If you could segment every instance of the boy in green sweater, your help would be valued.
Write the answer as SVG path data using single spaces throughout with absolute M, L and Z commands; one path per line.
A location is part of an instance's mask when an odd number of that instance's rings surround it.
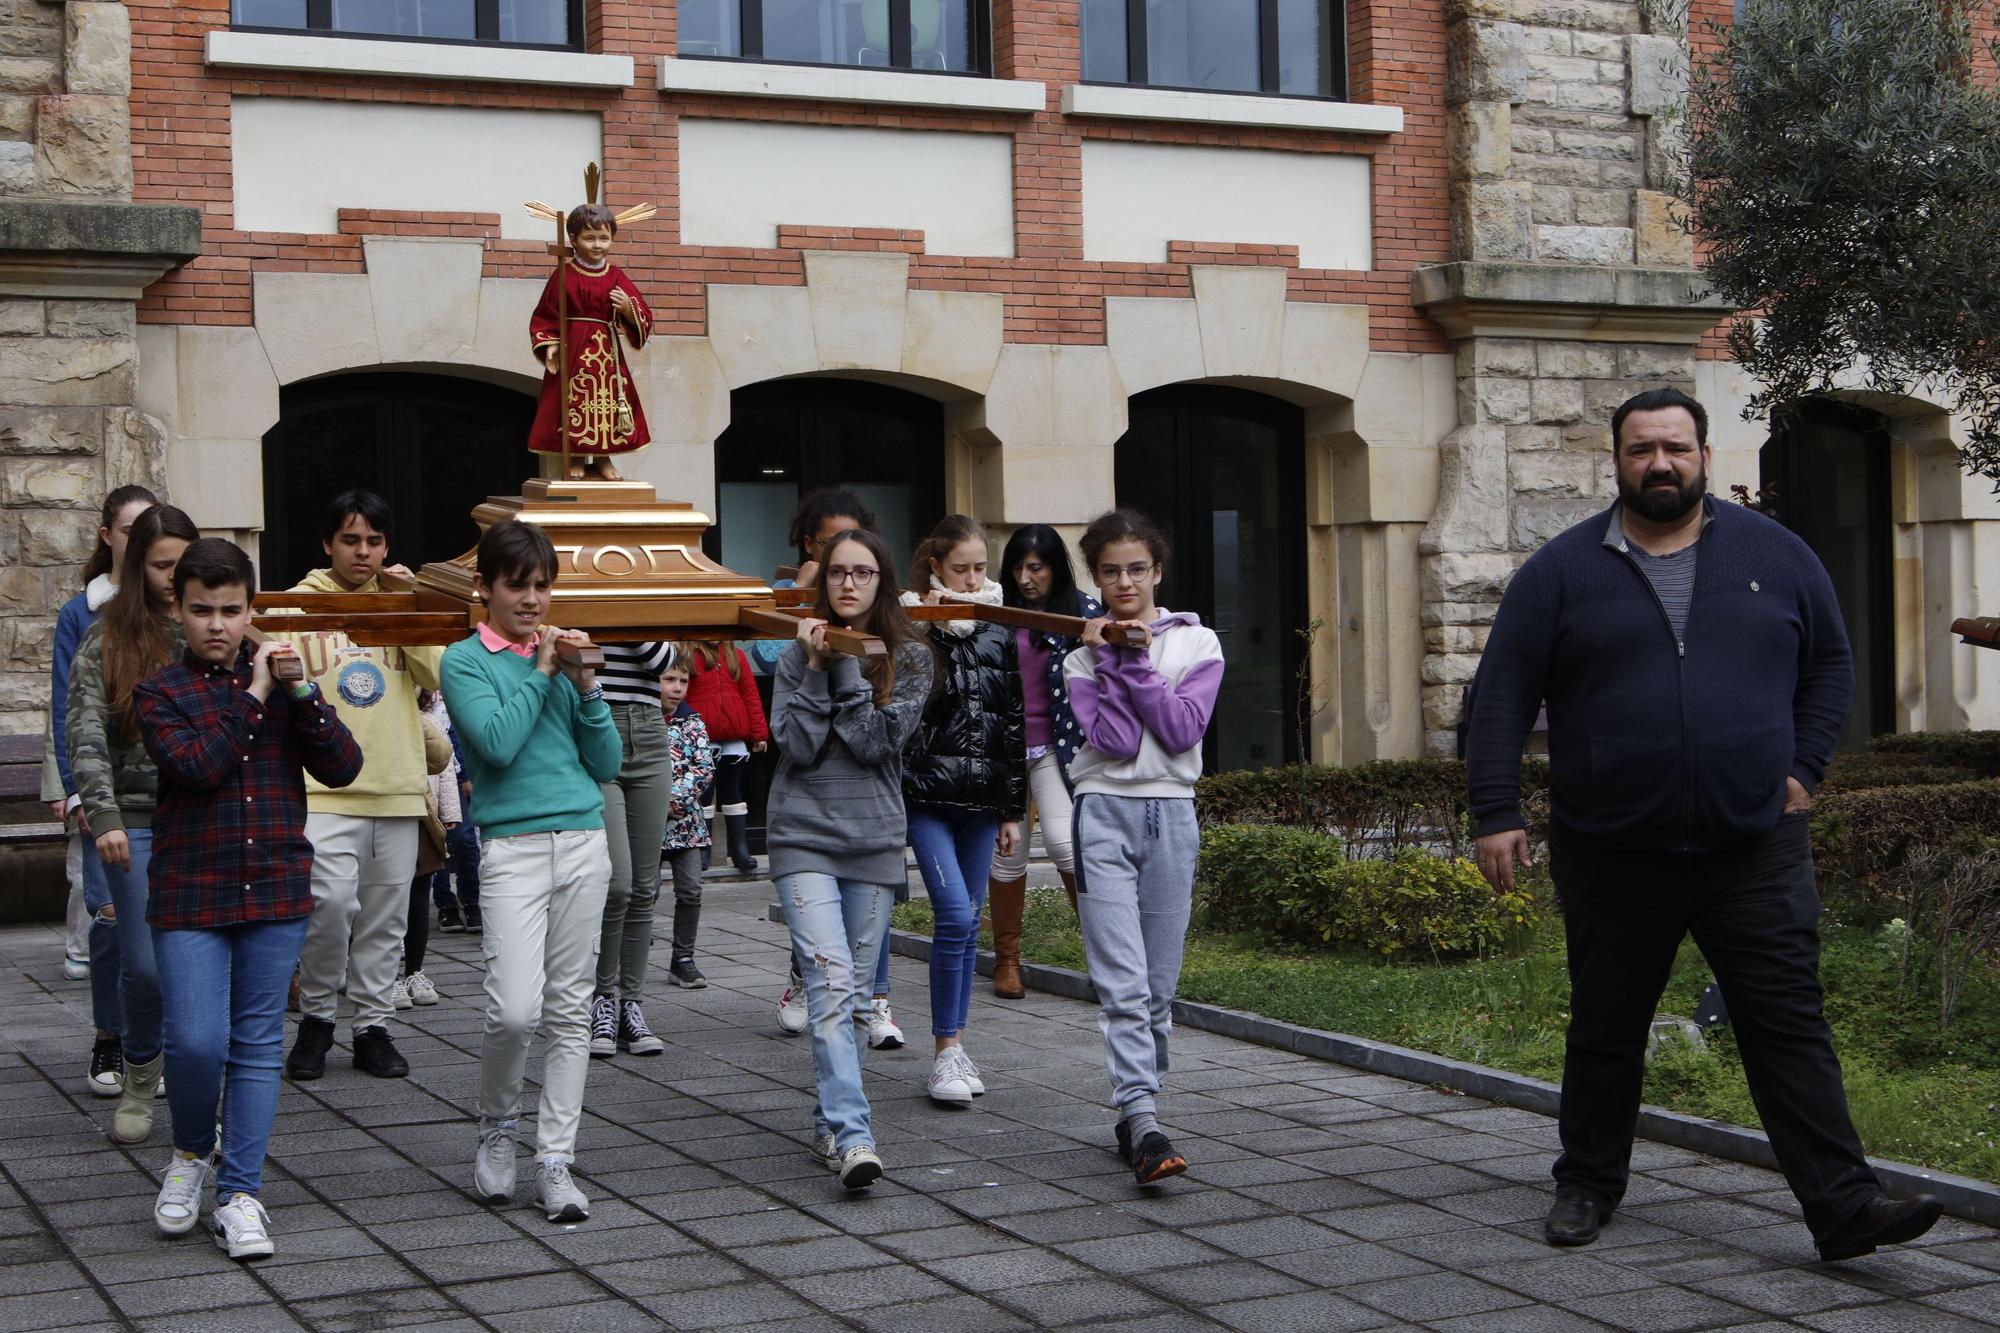
M 622 765 L 622 745 L 594 672 L 559 665 L 556 643 L 586 637 L 544 623 L 557 568 L 556 552 L 540 527 L 512 520 L 489 527 L 478 546 L 476 586 L 488 617 L 475 634 L 445 650 L 441 671 L 444 693 L 478 798 L 475 815 L 484 844 L 481 866 L 486 1006 L 474 1186 L 479 1196 L 493 1202 L 511 1201 L 515 1180 L 515 1147 L 528 1047 L 538 1025 L 548 1034 L 537 1133 L 536 1199 L 550 1221 L 573 1222 L 588 1216 L 588 1201 L 569 1176 L 588 1066 L 588 1012 L 611 869 L 598 786 L 615 778 Z

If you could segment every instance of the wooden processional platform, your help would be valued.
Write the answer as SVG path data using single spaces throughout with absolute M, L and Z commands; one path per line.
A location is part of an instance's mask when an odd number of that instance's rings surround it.
M 814 596 L 810 590 L 775 590 L 759 579 L 733 572 L 705 555 L 700 543 L 712 520 L 688 503 L 657 500 L 653 485 L 642 481 L 563 480 L 528 480 L 520 496 L 490 497 L 472 512 L 481 530 L 511 518 L 533 523 L 547 532 L 558 555 L 558 572 L 547 620 L 561 628 L 583 630 L 597 643 L 654 640 L 726 640 L 793 637 Z M 463 638 L 485 618 L 474 585 L 476 549 L 449 561 L 426 564 L 409 586 L 368 593 L 266 592 L 256 597 L 254 627 L 266 633 L 343 632 L 361 646 L 447 645 Z M 916 620 L 972 618 L 1073 636 L 1082 634 L 1083 621 L 1044 613 L 961 602 L 909 609 Z M 853 656 L 879 655 L 885 650 L 879 638 L 829 627 L 828 645 Z M 1124 635 L 1113 627 L 1106 639 L 1122 643 Z

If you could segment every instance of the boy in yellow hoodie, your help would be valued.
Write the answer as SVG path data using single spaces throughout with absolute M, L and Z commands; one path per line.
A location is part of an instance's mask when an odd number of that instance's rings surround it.
M 406 1077 L 409 1068 L 388 1032 L 407 919 L 427 789 L 425 753 L 416 690 L 438 688 L 441 648 L 358 647 L 344 633 L 316 631 L 287 635 L 308 673 L 355 739 L 365 759 L 360 775 L 350 786 L 335 791 L 308 779 L 306 833 L 313 846 L 312 887 L 314 907 L 299 962 L 302 1020 L 285 1068 L 294 1081 L 321 1078 L 334 1033 L 339 987 L 344 974 L 353 1005 L 353 1066 L 377 1077 Z M 371 492 L 353 489 L 337 497 L 324 512 L 323 544 L 331 566 L 311 572 L 293 590 L 332 593 L 378 591 L 382 573 L 410 577 L 402 565 L 384 566 L 394 520 L 387 502 Z

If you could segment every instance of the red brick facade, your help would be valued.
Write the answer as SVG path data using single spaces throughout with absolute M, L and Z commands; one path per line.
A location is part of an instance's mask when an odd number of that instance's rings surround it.
M 136 199 L 197 205 L 205 214 L 205 254 L 150 289 L 139 316 L 152 323 L 249 325 L 252 271 L 362 271 L 362 234 L 487 236 L 487 276 L 539 277 L 549 263 L 540 243 L 500 239 L 495 215 L 342 211 L 336 235 L 246 233 L 233 229 L 230 166 L 230 98 L 262 96 L 601 112 L 608 193 L 620 204 L 651 200 L 661 213 L 621 236 L 618 258 L 648 293 L 663 333 L 705 332 L 704 291 L 709 282 L 801 284 L 800 248 L 908 250 L 912 287 L 1004 293 L 1008 342 L 1102 343 L 1105 296 L 1188 294 L 1190 262 L 1277 262 L 1287 267 L 1290 300 L 1369 304 L 1373 347 L 1385 351 L 1449 351 L 1439 329 L 1409 306 L 1410 270 L 1451 258 L 1444 136 L 1445 0 L 1348 0 L 1352 98 L 1402 107 L 1405 129 L 1389 136 L 1089 120 L 1060 114 L 1060 90 L 1079 78 L 1077 0 L 993 0 L 996 75 L 1047 83 L 1049 106 L 1033 115 L 766 101 L 750 98 L 660 93 L 655 62 L 675 52 L 674 6 L 630 0 L 590 0 L 586 7 L 589 49 L 631 55 L 638 66 L 633 87 L 604 92 L 413 79 L 211 70 L 203 61 L 203 37 L 229 22 L 228 0 L 130 0 L 133 31 L 132 142 Z M 1014 141 L 1015 258 L 923 255 L 920 233 L 785 227 L 771 250 L 678 245 L 677 129 L 683 113 L 702 117 L 1009 134 Z M 1082 147 L 1091 137 L 1372 156 L 1373 271 L 1300 269 L 1296 258 L 1185 238 L 1163 263 L 1099 263 L 1082 259 Z

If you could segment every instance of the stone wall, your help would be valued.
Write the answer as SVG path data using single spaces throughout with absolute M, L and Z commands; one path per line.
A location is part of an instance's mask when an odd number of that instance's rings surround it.
M 175 261 L 198 247 L 198 221 L 189 210 L 131 206 L 132 168 L 129 138 L 130 38 L 126 9 L 118 3 L 17 1 L 0 12 L 0 733 L 37 732 L 44 723 L 54 619 L 93 548 L 99 504 L 109 488 L 138 481 L 165 495 L 164 434 L 133 407 L 137 378 L 136 301 L 144 284 Z
M 1682 128 L 1688 62 L 1683 38 L 1651 17 L 1661 6 L 1639 0 L 1450 0 L 1448 7 L 1448 142 L 1456 264 L 1418 275 L 1414 297 L 1455 339 L 1460 425 L 1443 443 L 1439 506 L 1423 536 L 1423 725 L 1429 753 L 1452 754 L 1463 702 L 1505 585 L 1527 555 L 1556 533 L 1606 506 L 1615 496 L 1606 424 L 1616 406 L 1635 392 L 1665 383 L 1694 391 L 1697 339 L 1723 312 L 1697 293 L 1690 238 L 1673 216 L 1668 192 Z

